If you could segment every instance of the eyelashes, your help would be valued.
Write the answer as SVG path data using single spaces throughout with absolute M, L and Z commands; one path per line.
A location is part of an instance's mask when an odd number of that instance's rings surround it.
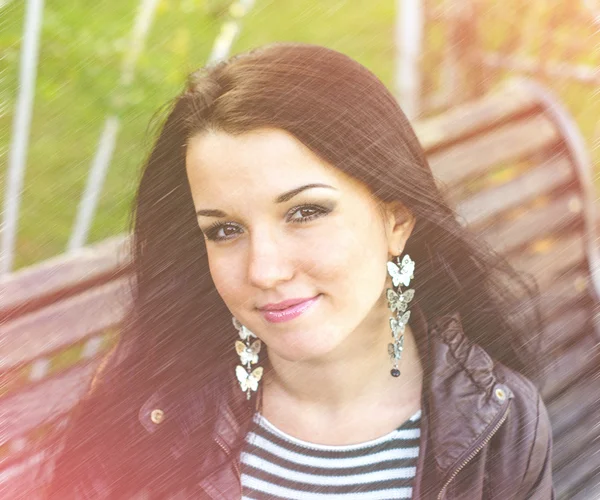
M 334 209 L 331 207 L 326 207 L 314 204 L 306 204 L 292 208 L 288 213 L 287 220 L 293 223 L 306 223 L 329 214 Z M 208 227 L 204 232 L 206 239 L 213 241 L 219 241 L 228 240 L 235 236 L 238 232 L 234 232 L 224 235 L 226 236 L 219 235 L 219 231 L 230 229 L 234 230 L 239 227 L 236 223 L 231 223 L 215 222 Z M 296 218 L 288 217 L 297 213 L 308 212 L 310 214 Z

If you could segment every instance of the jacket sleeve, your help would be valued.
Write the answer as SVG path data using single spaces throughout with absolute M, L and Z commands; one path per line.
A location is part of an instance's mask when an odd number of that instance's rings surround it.
M 527 471 L 521 485 L 519 498 L 530 500 L 554 500 L 555 496 L 552 481 L 552 430 L 549 418 L 544 403 L 538 394 L 537 413 L 537 423 L 533 443 L 529 457 Z
M 52 474 L 52 479 L 46 491 L 46 500 L 64 500 L 79 499 L 83 500 L 94 499 L 100 500 L 109 498 L 110 493 L 109 482 L 102 479 L 102 461 L 98 459 L 97 449 L 91 442 L 90 433 L 94 430 L 85 425 L 87 416 L 94 406 L 88 402 L 80 402 L 75 414 L 71 419 L 67 433 L 63 440 L 60 450 L 54 458 Z

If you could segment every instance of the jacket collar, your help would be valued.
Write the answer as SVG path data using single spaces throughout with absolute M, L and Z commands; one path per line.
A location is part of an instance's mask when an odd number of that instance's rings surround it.
M 411 308 L 411 326 L 415 334 L 424 370 L 422 405 L 423 415 L 419 460 L 415 481 L 414 498 L 425 497 L 419 489 L 420 483 L 441 485 L 450 475 L 492 431 L 494 425 L 506 410 L 508 401 L 513 395 L 509 388 L 495 377 L 493 360 L 480 346 L 471 343 L 464 334 L 459 313 L 442 316 L 432 323 L 428 323 L 417 302 Z M 153 409 L 164 408 L 165 420 L 174 414 L 170 421 L 171 431 L 165 434 L 173 437 L 172 450 L 174 458 L 179 458 L 191 443 L 190 432 L 198 423 L 202 405 L 206 404 L 198 393 L 183 398 L 195 408 L 182 408 L 181 400 L 171 401 L 167 388 L 161 387 L 144 403 L 139 414 L 142 425 L 151 433 L 162 425 L 154 423 L 151 417 Z M 223 452 L 229 453 L 241 430 L 234 416 L 232 398 L 243 396 L 242 392 L 236 389 L 233 380 L 229 396 L 222 395 L 219 403 L 219 417 L 215 423 L 214 438 Z M 226 491 L 231 494 L 231 471 L 225 471 L 205 480 L 202 487 L 213 490 L 213 498 L 231 498 L 218 492 Z

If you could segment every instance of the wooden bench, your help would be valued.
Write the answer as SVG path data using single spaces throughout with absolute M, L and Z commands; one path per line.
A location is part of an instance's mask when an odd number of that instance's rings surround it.
M 517 269 L 533 274 L 543 292 L 541 304 L 547 322 L 543 347 L 549 358 L 542 391 L 553 424 L 555 485 L 558 499 L 589 499 L 600 495 L 600 408 L 599 331 L 596 320 L 600 284 L 593 188 L 589 161 L 576 127 L 562 108 L 544 89 L 528 81 L 513 81 L 492 94 L 415 125 L 435 175 L 457 209 L 462 220 L 510 260 Z M 129 306 L 131 269 L 128 235 L 121 235 L 89 248 L 74 257 L 63 256 L 21 271 L 0 282 L 0 498 L 40 498 L 28 488 L 44 483 L 50 478 L 52 450 L 43 445 L 62 433 L 68 422 L 70 410 L 88 389 L 100 359 L 114 343 L 120 323 Z
M 595 192 L 589 158 L 577 128 L 563 108 L 544 88 L 529 80 L 513 80 L 493 94 L 417 124 L 417 134 L 426 150 L 432 170 L 453 203 L 463 222 L 480 235 L 518 270 L 533 276 L 539 285 L 541 293 L 541 308 L 546 325 L 541 346 L 547 362 L 539 384 L 553 424 L 554 449 L 553 464 L 557 498 L 600 498 L 600 329 L 596 319 L 600 293 L 600 257 L 596 232 Z
M 0 498 L 38 499 L 36 486 L 47 481 L 51 473 L 47 464 L 54 450 L 45 448 L 45 442 L 52 442 L 68 423 L 69 412 L 88 389 L 94 373 L 101 359 L 115 342 L 119 325 L 131 302 L 129 293 L 130 267 L 129 238 L 121 235 L 81 251 L 75 256 L 62 256 L 20 271 L 0 281 Z

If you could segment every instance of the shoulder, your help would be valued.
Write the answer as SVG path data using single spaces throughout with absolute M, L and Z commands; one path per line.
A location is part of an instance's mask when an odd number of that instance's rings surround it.
M 134 487 L 142 470 L 132 464 L 146 463 L 145 445 L 147 433 L 138 418 L 140 394 L 136 394 L 121 380 L 106 376 L 108 371 L 115 367 L 114 363 L 116 359 L 113 355 L 107 365 L 101 367 L 97 372 L 86 395 L 72 411 L 65 433 L 60 437 L 56 447 L 59 451 L 54 458 L 53 477 L 47 492 L 47 499 L 100 499 L 116 497 L 113 485 L 118 484 L 123 488 Z
M 183 484 L 187 489 L 193 478 L 194 469 L 204 463 L 208 448 L 198 448 L 192 443 L 205 442 L 203 433 L 211 431 L 210 404 L 204 391 L 190 389 L 192 382 L 170 379 L 152 384 L 143 381 L 138 383 L 125 376 L 116 376 L 112 371 L 114 366 L 111 361 L 96 378 L 94 385 L 72 414 L 62 450 L 56 461 L 53 478 L 47 499 L 89 499 L 136 498 L 150 488 L 154 498 L 163 498 L 162 491 L 173 492 Z
M 551 475 L 552 431 L 551 425 L 545 405 L 537 388 L 528 378 L 498 363 L 495 368 L 498 378 L 510 391 L 511 402 L 506 420 L 490 443 L 490 457 L 496 467 L 504 467 L 510 473 L 515 484 L 519 486 L 519 498 L 531 498 L 548 499 L 553 498 Z
M 545 405 L 537 388 L 533 382 L 523 375 L 497 362 L 495 369 L 498 380 L 511 390 L 511 401 L 507 429 L 513 428 L 519 429 L 527 443 L 532 446 L 535 444 L 537 436 L 540 432 L 550 434 L 551 427 Z
M 47 494 L 49 499 L 103 499 L 114 498 L 113 484 L 123 484 L 127 478 L 133 479 L 136 473 L 124 458 L 133 459 L 138 447 L 140 432 L 133 424 L 133 419 L 129 418 L 120 405 L 111 406 L 109 402 L 114 402 L 110 395 L 95 391 L 81 401 L 71 417 L 60 451 L 55 460 L 52 483 Z M 133 460 L 129 463 L 138 462 Z

